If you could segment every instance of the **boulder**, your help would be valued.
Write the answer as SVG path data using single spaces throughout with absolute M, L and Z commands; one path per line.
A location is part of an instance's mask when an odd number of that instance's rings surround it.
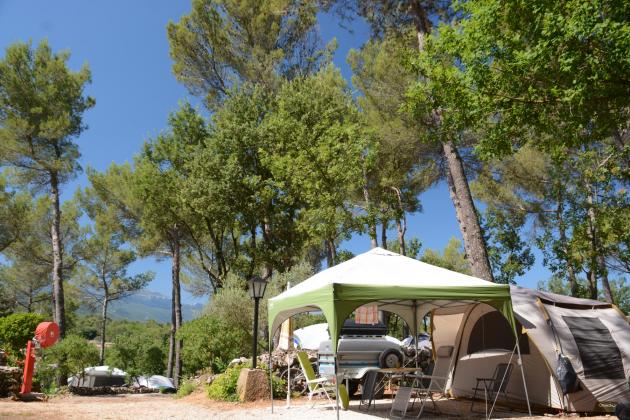
M 256 400 L 269 398 L 270 390 L 267 375 L 265 371 L 261 369 L 242 369 L 237 382 L 237 392 L 240 401 L 256 401 Z

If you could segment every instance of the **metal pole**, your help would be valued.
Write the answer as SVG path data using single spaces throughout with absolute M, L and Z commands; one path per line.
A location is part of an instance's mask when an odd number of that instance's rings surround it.
M 338 368 L 338 364 L 337 351 L 335 350 L 334 358 L 335 360 L 335 372 L 334 370 L 335 378 L 335 383 L 336 391 L 335 396 L 336 406 L 337 420 L 339 420 L 340 416 L 340 406 L 339 401 L 340 403 L 339 390 L 339 385 Z
M 413 337 L 415 345 L 415 367 L 418 368 L 418 335 L 417 328 L 418 330 L 417 321 L 417 302 L 414 298 L 413 303 L 413 312 L 414 310 L 413 317 Z
M 286 407 L 289 408 L 291 404 L 291 366 L 290 362 L 287 362 L 287 394 Z
M 271 402 L 271 412 L 273 415 L 274 411 L 273 386 L 273 374 L 272 353 L 273 339 L 272 334 L 270 334 L 269 345 L 269 363 L 268 361 L 269 369 L 270 386 Z
M 253 353 L 252 365 L 252 369 L 256 369 L 257 365 L 257 348 L 258 320 L 259 298 L 254 298 L 255 304 L 254 315 L 253 348 L 252 355 Z
M 531 417 L 532 415 L 528 393 L 525 377 L 524 372 L 522 359 L 520 350 L 519 339 L 517 335 L 516 340 L 516 346 L 518 354 L 518 364 L 520 365 L 524 389 L 526 398 L 529 416 Z

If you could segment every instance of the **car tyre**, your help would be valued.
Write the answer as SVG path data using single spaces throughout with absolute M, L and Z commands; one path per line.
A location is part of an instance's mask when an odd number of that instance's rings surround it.
M 389 349 L 385 350 L 380 354 L 379 359 L 379 366 L 382 368 L 393 368 L 402 366 L 403 358 L 401 352 L 395 349 Z

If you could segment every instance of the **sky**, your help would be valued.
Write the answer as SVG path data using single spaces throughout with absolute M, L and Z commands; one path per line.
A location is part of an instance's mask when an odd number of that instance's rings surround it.
M 86 62 L 92 71 L 92 81 L 85 92 L 96 99 L 96 106 L 85 113 L 84 120 L 89 128 L 77 139 L 82 155 L 79 163 L 84 169 L 90 167 L 102 172 L 112 163 L 131 162 L 145 140 L 153 137 L 165 128 L 168 114 L 176 109 L 180 101 L 186 100 L 201 108 L 199 98 L 192 97 L 172 74 L 166 34 L 166 24 L 179 18 L 190 11 L 190 1 L 186 0 L 112 0 L 99 2 L 79 0 L 0 0 L 0 56 L 4 56 L 4 48 L 17 41 L 38 43 L 46 38 L 54 51 L 71 50 L 69 66 L 76 71 Z M 443 249 L 453 236 L 462 239 L 445 182 L 440 184 L 420 195 L 424 212 L 409 217 L 408 238 L 419 236 L 424 248 Z M 320 14 L 318 29 L 324 42 L 337 38 L 339 47 L 334 56 L 334 62 L 349 81 L 351 72 L 345 60 L 349 49 L 360 47 L 369 38 L 369 30 L 365 22 L 354 22 L 351 32 L 342 28 L 332 16 Z M 131 268 L 130 272 L 154 271 L 157 278 L 149 285 L 150 289 L 170 296 L 170 262 L 148 258 L 137 262 Z M 536 265 L 517 282 L 524 286 L 535 287 L 538 281 L 548 279 L 551 273 L 543 267 L 541 254 L 536 252 Z M 356 235 L 341 246 L 357 254 L 369 250 L 370 244 L 369 237 Z M 73 181 L 64 186 L 62 199 L 71 198 L 76 189 L 87 185 L 86 175 L 82 173 Z M 185 292 L 183 298 L 185 303 L 204 302 L 205 298 L 195 298 Z M 394 231 L 388 237 L 395 238 Z

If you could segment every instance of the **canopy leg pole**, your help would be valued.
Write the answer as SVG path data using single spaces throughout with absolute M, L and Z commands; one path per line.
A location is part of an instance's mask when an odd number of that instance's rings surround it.
M 528 391 L 525 378 L 523 365 L 520 348 L 518 336 L 517 335 L 516 342 L 516 346 L 518 354 L 518 363 L 520 366 L 525 394 L 527 403 L 528 411 L 530 418 L 532 415 L 531 408 L 528 393 Z
M 415 367 L 418 368 L 418 335 L 417 314 L 417 302 L 414 298 L 413 303 L 413 327 L 412 325 L 413 331 L 413 338 L 415 345 Z
M 269 360 L 268 364 L 269 368 L 270 388 L 271 406 L 271 412 L 273 415 L 274 411 L 273 387 L 273 372 L 272 367 L 273 369 L 272 360 L 272 359 L 273 336 L 270 336 L 269 341 Z
M 339 387 L 338 366 L 338 362 L 337 349 L 335 349 L 334 359 L 335 361 L 335 386 L 336 390 L 335 394 L 336 412 L 337 420 L 339 420 L 340 416 L 340 406 Z
M 289 362 L 287 362 L 287 395 L 286 408 L 290 408 L 291 402 L 291 366 Z

